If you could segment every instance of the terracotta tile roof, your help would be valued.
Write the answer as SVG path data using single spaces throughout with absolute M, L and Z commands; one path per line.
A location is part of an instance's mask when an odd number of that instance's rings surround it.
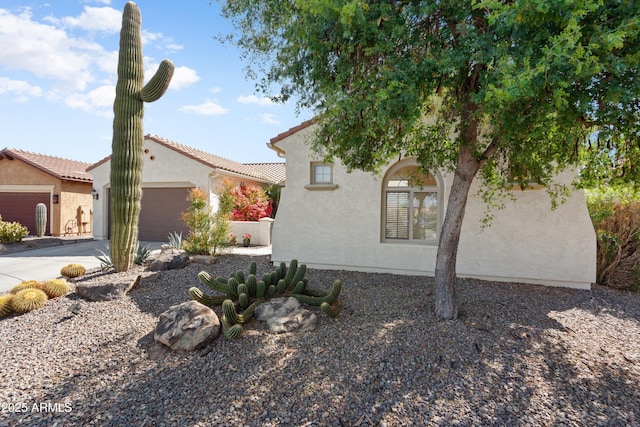
M 0 153 L 0 159 L 10 159 L 8 160 L 18 159 L 44 172 L 63 180 L 87 182 L 93 182 L 93 178 L 91 174 L 87 172 L 88 167 L 92 165 L 89 163 L 72 160 L 46 155 L 34 153 L 23 150 L 11 148 L 5 148 Z
M 264 175 L 270 178 L 271 181 L 275 183 L 280 184 L 284 182 L 286 177 L 286 167 L 284 162 L 274 162 L 272 163 L 247 163 L 247 165 L 259 171 Z
M 274 137 L 270 139 L 270 143 L 273 144 L 295 133 L 312 125 L 315 121 L 314 119 L 310 119 L 294 127 L 293 127 L 286 131 L 281 133 Z
M 253 178 L 259 181 L 277 183 L 281 181 L 274 181 L 274 178 L 278 178 L 279 174 L 274 174 L 264 167 L 255 167 L 254 164 L 246 164 L 240 163 L 215 155 L 205 152 L 201 150 L 178 143 L 156 135 L 147 134 L 144 138 L 155 142 L 167 148 L 177 152 L 187 157 L 213 168 L 219 169 Z M 110 160 L 112 156 L 109 156 L 104 159 L 90 166 L 88 171 Z

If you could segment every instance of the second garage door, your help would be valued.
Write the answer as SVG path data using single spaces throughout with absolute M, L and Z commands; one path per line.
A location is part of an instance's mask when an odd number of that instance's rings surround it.
M 50 236 L 50 211 L 49 207 L 50 193 L 27 193 L 5 192 L 0 192 L 0 215 L 3 221 L 10 222 L 17 222 L 28 228 L 30 235 L 36 235 L 35 214 L 35 208 L 38 203 L 44 203 L 47 207 L 47 221 L 45 234 Z
M 173 232 L 182 232 L 183 238 L 187 238 L 188 230 L 182 218 L 182 212 L 188 211 L 189 203 L 187 199 L 190 188 L 143 188 L 142 207 L 139 219 L 139 240 L 146 241 L 167 242 L 169 234 Z
M 143 188 L 143 194 L 141 204 L 142 206 L 139 218 L 139 241 L 168 242 L 168 235 L 173 232 L 182 233 L 183 238 L 186 238 L 189 230 L 182 219 L 182 213 L 188 210 L 189 204 L 187 198 L 190 188 Z M 110 237 L 111 222 L 109 217 L 108 225 Z

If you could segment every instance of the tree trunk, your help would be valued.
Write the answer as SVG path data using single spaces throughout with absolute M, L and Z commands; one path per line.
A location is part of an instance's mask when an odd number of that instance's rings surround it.
M 458 307 L 456 295 L 456 267 L 457 253 L 462 225 L 468 196 L 472 182 L 480 167 L 480 162 L 474 158 L 468 146 L 461 146 L 453 181 L 449 195 L 447 207 L 440 235 L 435 268 L 435 314 L 442 319 L 456 319 L 458 314 Z

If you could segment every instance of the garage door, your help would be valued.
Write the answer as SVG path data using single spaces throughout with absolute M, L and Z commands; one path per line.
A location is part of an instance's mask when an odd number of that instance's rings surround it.
M 50 208 L 49 204 L 50 200 L 50 193 L 10 193 L 0 192 L 0 215 L 3 221 L 12 222 L 18 222 L 28 228 L 30 235 L 36 235 L 35 214 L 35 208 L 38 203 L 44 203 L 47 207 L 47 224 L 45 234 L 50 236 Z
M 173 232 L 181 233 L 185 239 L 189 231 L 182 219 L 182 213 L 188 209 L 189 205 L 187 198 L 190 188 L 143 188 L 142 206 L 139 218 L 139 241 L 168 242 L 168 235 Z M 109 219 L 109 229 L 111 223 Z

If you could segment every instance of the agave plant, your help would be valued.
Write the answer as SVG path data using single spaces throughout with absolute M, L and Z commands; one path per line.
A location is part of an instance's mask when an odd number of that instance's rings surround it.
M 178 233 L 179 232 L 171 232 L 168 237 L 169 245 L 173 248 L 178 250 L 182 249 L 182 232 Z
M 137 265 L 143 265 L 149 258 L 151 254 L 151 250 L 148 244 L 142 245 L 138 241 L 136 245 L 136 250 L 134 259 L 134 263 Z

